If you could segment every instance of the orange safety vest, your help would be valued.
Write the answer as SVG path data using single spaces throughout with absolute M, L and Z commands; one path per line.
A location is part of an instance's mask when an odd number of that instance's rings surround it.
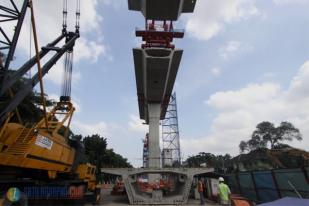
M 245 200 L 231 200 L 234 202 L 235 206 L 250 206 L 250 204 Z
M 203 182 L 199 181 L 198 182 L 198 192 L 203 192 L 204 191 L 203 184 L 204 186 Z

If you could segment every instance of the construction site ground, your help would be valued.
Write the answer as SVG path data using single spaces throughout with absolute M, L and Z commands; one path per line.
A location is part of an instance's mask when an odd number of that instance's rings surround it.
M 128 200 L 126 196 L 112 196 L 111 193 L 111 189 L 102 189 L 101 194 L 101 200 L 99 204 L 99 205 L 110 206 L 120 206 L 129 205 L 129 204 Z M 189 199 L 187 206 L 188 205 L 200 205 L 200 204 L 199 200 Z M 207 201 L 205 205 L 208 206 L 214 206 L 219 204 L 212 203 Z M 85 206 L 89 206 L 91 205 L 87 205 Z

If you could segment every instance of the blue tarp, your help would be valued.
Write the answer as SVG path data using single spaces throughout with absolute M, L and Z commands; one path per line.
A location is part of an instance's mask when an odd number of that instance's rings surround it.
M 258 205 L 259 206 L 309 206 L 309 199 L 303 199 L 288 197 L 287 197 L 271 202 Z

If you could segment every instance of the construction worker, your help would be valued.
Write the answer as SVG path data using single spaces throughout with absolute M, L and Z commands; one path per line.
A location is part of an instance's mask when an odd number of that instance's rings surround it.
M 204 196 L 203 192 L 204 194 L 204 180 L 203 178 L 199 178 L 198 185 L 197 183 L 198 189 L 198 191 L 200 195 L 200 204 L 203 205 L 205 204 Z
M 218 194 L 218 199 L 221 205 L 224 206 L 229 206 L 230 204 L 230 195 L 231 193 L 229 187 L 224 183 L 224 179 L 223 177 L 219 177 Z

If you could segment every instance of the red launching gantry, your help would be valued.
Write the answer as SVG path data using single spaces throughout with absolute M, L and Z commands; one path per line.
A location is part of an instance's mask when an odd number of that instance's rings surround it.
M 142 48 L 149 48 L 153 47 L 166 48 L 170 48 L 174 50 L 175 46 L 171 44 L 174 38 L 184 38 L 184 30 L 180 30 L 174 29 L 173 22 L 178 20 L 179 16 L 183 13 L 191 13 L 194 11 L 196 0 L 128 0 L 129 10 L 140 11 L 143 15 L 145 19 L 145 29 L 136 29 L 136 37 L 141 37 L 145 43 L 142 44 Z
M 169 48 L 174 49 L 176 45 L 170 44 L 172 43 L 174 38 L 183 38 L 184 36 L 184 30 L 178 29 L 174 29 L 173 26 L 173 21 L 167 21 L 165 20 L 160 22 L 155 20 L 147 20 L 146 18 L 145 29 L 146 30 L 138 29 L 136 31 L 136 36 L 138 37 L 142 37 L 142 39 L 145 43 L 140 47 L 145 48 L 149 48 L 154 47 L 165 48 Z

